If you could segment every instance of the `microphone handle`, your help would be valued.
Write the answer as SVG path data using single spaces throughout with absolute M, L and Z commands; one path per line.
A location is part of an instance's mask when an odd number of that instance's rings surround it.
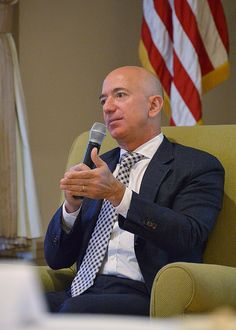
M 91 158 L 91 152 L 94 147 L 96 147 L 98 149 L 98 153 L 99 152 L 101 145 L 95 142 L 89 141 L 89 143 L 88 143 L 84 157 L 83 163 L 92 169 L 93 167 L 94 169 L 94 164 Z M 83 199 L 83 197 L 77 196 L 73 196 L 73 198 L 78 199 Z
M 91 158 L 91 152 L 94 147 L 98 149 L 98 153 L 100 149 L 100 145 L 99 144 L 95 142 L 89 141 L 84 157 L 83 163 L 85 164 L 92 169 L 94 166 L 94 164 Z

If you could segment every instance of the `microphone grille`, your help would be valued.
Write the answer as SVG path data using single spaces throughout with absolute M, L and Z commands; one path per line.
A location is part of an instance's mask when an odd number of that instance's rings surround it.
M 92 127 L 90 131 L 90 136 L 89 141 L 96 143 L 100 145 L 101 145 L 103 140 L 106 135 L 106 127 L 103 123 L 95 122 Z

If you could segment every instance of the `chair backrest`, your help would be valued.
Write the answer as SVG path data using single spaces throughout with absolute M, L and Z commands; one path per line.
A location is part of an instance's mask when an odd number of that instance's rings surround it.
M 204 257 L 204 262 L 232 266 L 236 266 L 236 149 L 236 125 L 216 125 L 206 126 L 182 127 L 163 127 L 162 131 L 172 141 L 197 148 L 208 152 L 216 156 L 221 162 L 225 169 L 225 190 L 223 206 L 216 225 L 209 239 Z M 88 132 L 85 132 L 76 138 L 71 148 L 67 164 L 67 168 L 82 161 L 88 140 Z M 105 152 L 118 145 L 108 134 L 103 143 L 100 153 Z

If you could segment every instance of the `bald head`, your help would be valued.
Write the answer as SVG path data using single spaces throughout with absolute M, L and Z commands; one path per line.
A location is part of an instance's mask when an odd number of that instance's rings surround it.
M 135 66 L 123 66 L 125 67 L 120 67 L 110 72 L 106 77 L 104 81 L 105 82 L 107 78 L 109 79 L 110 77 L 115 75 L 118 76 L 123 76 L 127 78 L 134 87 L 138 88 L 141 92 L 141 90 L 146 94 L 144 95 L 148 97 L 152 95 L 159 95 L 163 97 L 163 90 L 160 82 L 159 79 L 150 72 L 145 69 L 141 67 Z

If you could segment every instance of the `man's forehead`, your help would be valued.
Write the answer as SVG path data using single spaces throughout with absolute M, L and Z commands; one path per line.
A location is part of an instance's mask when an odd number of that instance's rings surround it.
M 113 72 L 109 74 L 105 79 L 102 86 L 102 91 L 109 90 L 109 91 L 120 88 L 118 89 L 126 88 L 126 89 L 130 88 L 134 85 L 136 80 L 134 78 L 132 75 L 116 72 Z
M 126 73 L 118 72 L 114 71 L 107 75 L 105 79 L 104 78 L 104 83 L 120 81 L 124 81 L 128 80 L 130 75 L 129 75 Z

